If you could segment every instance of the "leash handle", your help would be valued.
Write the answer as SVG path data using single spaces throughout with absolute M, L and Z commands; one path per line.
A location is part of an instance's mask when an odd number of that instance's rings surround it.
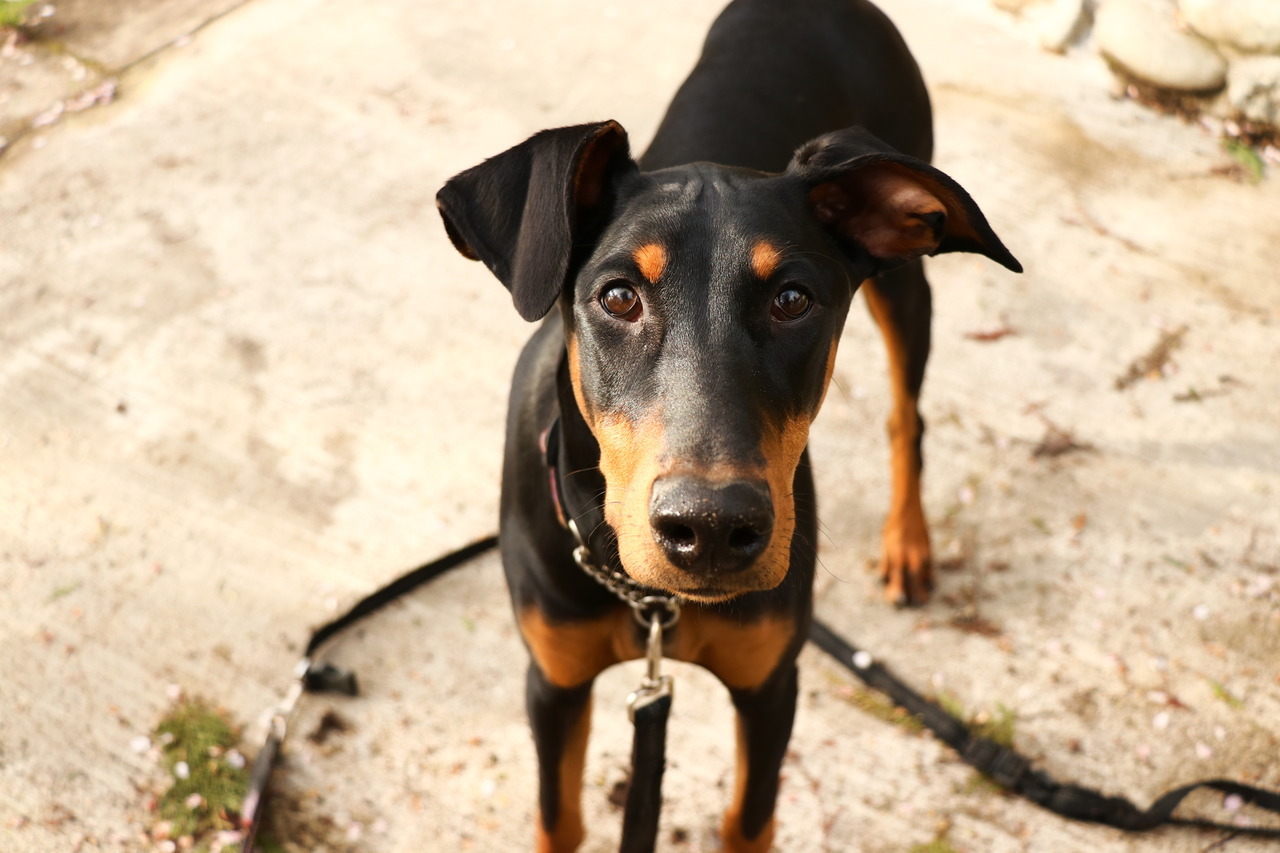
M 669 700 L 673 693 L 673 682 L 670 676 L 661 674 L 661 663 L 663 656 L 663 635 L 665 627 L 669 627 L 656 611 L 650 616 L 646 660 L 646 674 L 637 690 L 629 694 L 627 698 L 628 713 L 632 723 L 637 725 L 637 713 L 645 706 L 664 697 Z

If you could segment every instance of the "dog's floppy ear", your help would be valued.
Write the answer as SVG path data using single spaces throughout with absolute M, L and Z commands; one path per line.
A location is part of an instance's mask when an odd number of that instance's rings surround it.
M 520 144 L 454 177 L 437 193 L 437 204 L 450 240 L 465 257 L 482 261 L 510 291 L 516 308 L 524 320 L 538 320 L 550 310 L 565 285 L 575 246 L 581 243 L 583 226 L 608 198 L 610 180 L 619 169 L 636 168 L 629 157 L 626 131 L 615 121 L 544 130 Z
M 808 184 L 808 202 L 815 216 L 842 237 L 853 241 L 874 259 L 878 269 L 886 269 L 913 257 L 950 252 L 970 252 L 982 254 L 1013 271 L 1022 272 L 1022 267 L 994 233 L 977 205 L 959 184 L 929 164 L 895 151 L 862 128 L 851 128 L 824 135 L 806 144 L 797 152 L 786 172 Z

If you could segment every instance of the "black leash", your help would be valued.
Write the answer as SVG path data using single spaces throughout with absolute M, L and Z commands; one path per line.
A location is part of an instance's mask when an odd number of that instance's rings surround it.
M 498 541 L 496 536 L 489 536 L 412 570 L 363 598 L 339 617 L 314 630 L 293 673 L 294 680 L 284 699 L 272 710 L 268 730 L 254 763 L 238 823 L 243 834 L 241 853 L 254 853 L 256 837 L 264 815 L 270 779 L 288 729 L 288 720 L 302 693 L 339 693 L 349 696 L 359 695 L 355 674 L 314 658 L 317 649 L 335 635 L 394 600 L 416 589 L 424 584 L 494 548 Z
M 1219 779 L 1202 781 L 1180 787 L 1162 795 L 1144 811 L 1125 798 L 1105 795 L 1081 786 L 1059 783 L 1042 771 L 1033 769 L 1030 761 L 1012 749 L 972 732 L 964 723 L 896 678 L 889 670 L 839 636 L 820 620 L 814 619 L 808 638 L 870 687 L 888 696 L 896 705 L 904 708 L 959 754 L 962 759 L 998 785 L 1054 813 L 1071 819 L 1101 824 L 1133 832 L 1143 832 L 1168 824 L 1221 830 L 1280 840 L 1280 828 L 1230 825 L 1205 819 L 1176 817 L 1172 814 L 1189 794 L 1204 787 L 1240 797 L 1243 803 L 1280 815 L 1280 793 Z
M 620 853 L 652 853 L 656 846 L 661 806 L 661 787 L 665 764 L 665 750 L 667 723 L 673 696 L 667 693 L 634 710 L 632 714 L 634 729 L 630 783 L 625 802 Z
M 1204 788 L 1239 797 L 1243 803 L 1280 816 L 1280 793 L 1221 779 L 1197 782 L 1166 792 L 1144 811 L 1123 797 L 1108 796 L 1087 788 L 1057 782 L 1017 752 L 971 731 L 964 723 L 896 678 L 889 670 L 815 618 L 808 638 L 871 688 L 881 692 L 918 719 L 969 764 L 1002 787 L 1060 816 L 1140 833 L 1168 824 L 1220 830 L 1254 837 L 1280 839 L 1280 826 L 1237 826 L 1195 817 L 1176 817 L 1172 814 L 1189 794 Z M 332 637 L 401 596 L 494 548 L 498 539 L 492 535 L 417 568 L 363 598 L 341 616 L 315 629 L 294 672 L 294 680 L 284 700 L 273 709 L 269 729 L 254 764 L 239 823 L 243 833 L 242 853 L 252 853 L 264 811 L 271 774 L 287 732 L 288 718 L 303 692 L 359 694 L 355 674 L 314 658 L 319 647 Z M 666 726 L 672 700 L 669 678 L 658 674 L 663 628 L 662 609 L 649 613 L 649 676 L 627 700 L 635 727 L 631 784 L 626 798 L 621 853 L 652 853 L 656 845 L 665 759 Z

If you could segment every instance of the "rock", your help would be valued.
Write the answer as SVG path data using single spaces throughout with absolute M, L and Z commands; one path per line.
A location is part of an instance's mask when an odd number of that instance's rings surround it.
M 992 0 L 993 5 L 997 8 L 1003 11 L 1015 14 L 1020 14 L 1028 7 L 1042 3 L 1045 0 Z
M 1194 33 L 1179 29 L 1173 0 L 1105 0 L 1097 13 L 1095 35 L 1099 48 L 1112 62 L 1139 79 L 1162 88 L 1193 92 L 1217 91 L 1225 84 L 1227 64 L 1212 44 Z
M 1038 42 L 1044 49 L 1060 54 L 1083 34 L 1087 26 L 1087 10 L 1085 0 L 1048 0 L 1028 9 L 1025 18 L 1035 33 Z
M 1270 53 L 1280 53 L 1280 2 L 1276 0 L 1179 0 L 1180 10 L 1187 23 L 1199 33 L 1215 41 L 1226 43 L 1246 51 Z
M 1227 99 L 1233 108 L 1240 111 L 1245 117 L 1254 121 L 1280 126 L 1280 56 L 1249 56 L 1237 58 L 1231 65 L 1228 78 Z

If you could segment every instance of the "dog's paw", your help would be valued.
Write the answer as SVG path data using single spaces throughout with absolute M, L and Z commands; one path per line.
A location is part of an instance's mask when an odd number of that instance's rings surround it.
M 926 603 L 934 585 L 933 570 L 928 532 L 921 515 L 916 521 L 891 520 L 886 524 L 883 535 L 880 574 L 886 600 L 898 607 L 920 606 Z

